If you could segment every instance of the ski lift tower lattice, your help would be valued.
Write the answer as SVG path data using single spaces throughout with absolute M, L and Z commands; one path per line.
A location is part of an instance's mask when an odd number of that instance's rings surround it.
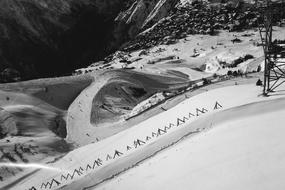
M 264 52 L 265 61 L 264 74 L 264 82 L 263 95 L 267 96 L 268 94 L 273 92 L 280 86 L 285 82 L 285 42 L 280 40 L 273 40 L 272 38 L 274 19 L 277 16 L 274 14 L 278 13 L 284 18 L 284 8 L 285 1 L 283 0 L 276 3 L 280 3 L 281 7 L 274 5 L 271 0 L 256 0 L 255 5 L 259 12 L 258 25 L 259 31 Z M 280 13 L 281 10 L 281 15 Z

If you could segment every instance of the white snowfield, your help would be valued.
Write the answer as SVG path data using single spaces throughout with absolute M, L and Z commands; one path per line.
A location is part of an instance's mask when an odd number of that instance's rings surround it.
M 285 122 L 285 98 L 281 101 L 267 102 L 236 108 L 217 116 L 216 120 L 225 119 L 233 114 L 242 118 L 230 119 L 220 124 L 214 129 L 200 134 L 176 145 L 127 172 L 97 187 L 96 190 L 124 190 L 128 189 L 145 190 L 155 190 L 159 189 L 168 190 L 175 190 L 173 189 L 186 190 L 190 189 L 197 190 L 211 190 L 215 189 L 224 190 L 285 190 L 285 146 L 284 142 Z M 218 125 L 215 121 L 213 127 Z M 203 125 L 203 122 L 197 125 Z
M 281 182 L 285 174 L 285 148 L 284 139 L 285 129 L 283 124 L 285 109 L 285 95 L 279 95 L 268 97 L 258 96 L 261 92 L 261 88 L 252 84 L 226 87 L 209 91 L 190 98 L 167 111 L 157 115 L 135 126 L 95 144 L 91 144 L 75 150 L 69 153 L 65 157 L 49 166 L 60 169 L 62 171 L 46 170 L 37 171 L 18 184 L 13 189 L 83 189 L 103 188 L 110 189 L 178 189 L 187 189 L 191 188 L 196 189 L 285 189 L 285 182 Z M 119 179 L 115 178 L 109 183 L 102 183 L 142 161 L 150 157 L 162 149 L 175 143 L 189 135 L 199 134 L 195 137 L 187 140 L 147 161 L 140 166 L 125 173 Z M 216 126 L 220 126 L 205 133 L 199 132 Z

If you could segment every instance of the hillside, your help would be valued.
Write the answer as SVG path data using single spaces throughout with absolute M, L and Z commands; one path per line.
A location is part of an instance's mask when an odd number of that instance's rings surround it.
M 175 4 L 173 1 L 152 1 L 142 0 L 138 1 L 106 0 L 102 1 L 96 0 L 82 0 L 78 1 L 70 0 L 58 0 L 51 2 L 48 0 L 35 1 L 23 0 L 1 0 L 0 5 L 1 12 L 0 17 L 1 26 L 0 24 L 0 72 L 2 72 L 0 82 L 6 82 L 18 80 L 64 75 L 69 74 L 75 69 L 86 66 L 95 61 L 102 59 L 110 53 L 118 49 L 121 43 L 135 36 L 141 30 L 143 23 L 155 22 L 168 14 Z
M 108 62 L 108 55 L 118 50 L 130 51 L 152 47 L 162 43 L 170 44 L 190 34 L 214 34 L 218 29 L 239 30 L 256 27 L 256 11 L 253 6 L 247 7 L 248 3 L 240 3 L 240 1 L 233 1 L 222 4 L 215 2 L 192 3 L 192 1 L 166 0 L 130 0 L 126 1 L 118 0 L 111 1 L 107 0 L 102 1 L 96 0 L 79 1 L 69 0 L 57 0 L 51 3 L 47 0 L 36 1 L 20 0 L 1 0 L 0 5 L 1 12 L 0 17 L 1 24 L 0 29 L 0 82 L 8 82 L 38 78 L 69 75 L 76 69 L 87 66 L 102 59 Z

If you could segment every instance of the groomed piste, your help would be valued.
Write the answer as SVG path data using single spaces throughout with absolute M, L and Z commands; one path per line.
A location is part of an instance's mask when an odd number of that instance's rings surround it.
M 278 187 L 282 186 L 281 179 L 285 166 L 281 163 L 285 148 L 282 143 L 282 127 L 283 118 L 279 116 L 284 114 L 285 95 L 281 93 L 268 97 L 258 96 L 261 88 L 252 84 L 224 87 L 208 91 L 187 99 L 176 106 L 145 121 L 135 126 L 94 144 L 86 145 L 71 152 L 55 163 L 49 164 L 50 170 L 43 169 L 35 171 L 28 177 L 12 188 L 17 189 L 94 189 L 98 188 L 123 189 L 135 188 L 148 189 L 155 189 L 160 188 L 171 189 L 180 182 L 185 188 L 194 183 L 198 189 L 209 189 L 212 185 L 226 189 L 233 185 L 236 189 L 243 187 L 250 189 L 259 185 L 256 181 L 263 179 L 262 183 Z M 161 170 L 148 170 L 149 165 L 159 168 L 168 168 L 177 171 L 174 179 L 170 180 L 170 174 Z M 156 176 L 139 188 L 135 183 L 137 179 L 146 180 L 150 174 Z M 259 170 L 273 172 L 272 175 L 267 175 Z M 205 179 L 210 183 L 201 183 Z M 138 164 L 138 167 L 128 170 Z M 159 179 L 165 179 L 160 184 Z M 124 173 L 117 178 L 119 173 Z M 265 159 L 259 159 L 261 155 Z M 244 167 L 247 163 L 250 167 Z M 168 156 L 168 152 L 173 153 Z M 168 183 L 164 184 L 166 179 Z

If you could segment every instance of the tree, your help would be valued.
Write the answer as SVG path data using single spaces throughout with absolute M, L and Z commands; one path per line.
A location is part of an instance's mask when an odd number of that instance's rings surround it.
M 227 73 L 228 76 L 232 76 L 233 74 L 233 73 L 230 69 Z
M 207 85 L 211 83 L 212 82 L 208 79 L 204 78 L 202 78 L 203 82 L 203 85 Z
M 263 86 L 263 83 L 259 78 L 257 82 L 256 81 L 256 86 Z
M 261 67 L 262 66 L 258 65 L 257 70 L 257 72 L 260 72 L 261 71 Z

